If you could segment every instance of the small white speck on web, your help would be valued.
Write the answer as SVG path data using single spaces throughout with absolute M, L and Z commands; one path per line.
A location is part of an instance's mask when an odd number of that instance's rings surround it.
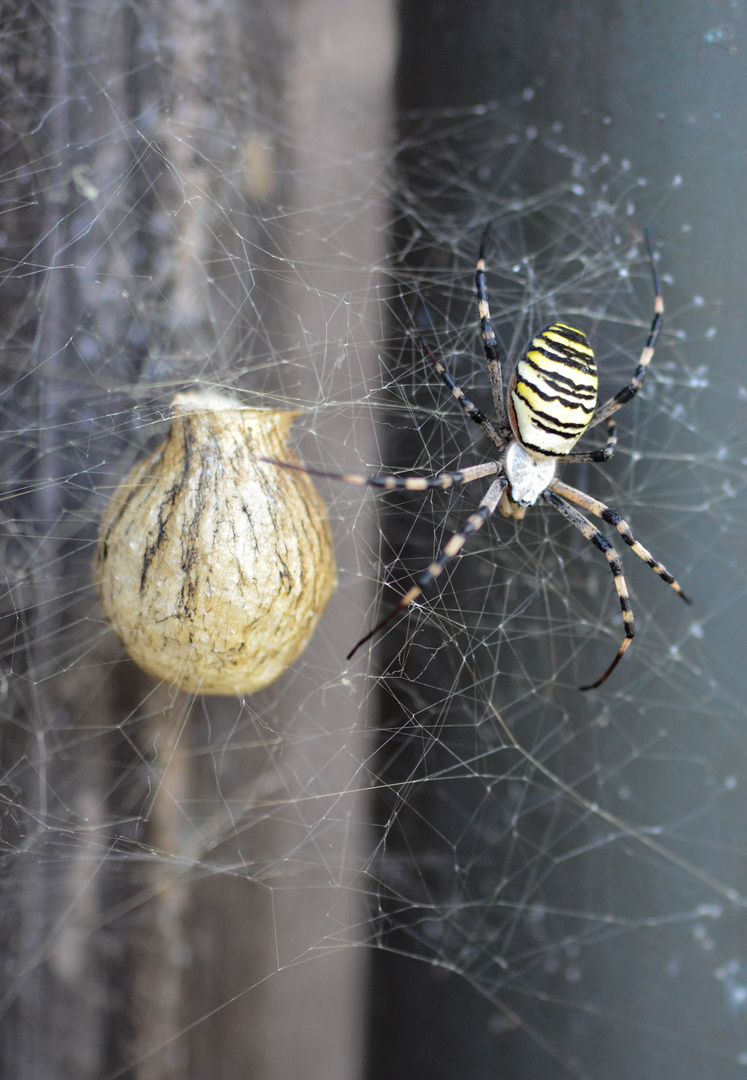
M 704 32 L 703 39 L 707 44 L 718 45 L 722 45 L 730 41 L 734 40 L 735 32 L 733 28 L 724 24 L 720 24 Z

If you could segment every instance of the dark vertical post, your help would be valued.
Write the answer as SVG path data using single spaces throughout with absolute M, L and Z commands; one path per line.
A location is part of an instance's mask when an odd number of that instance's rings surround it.
M 680 771 L 663 768 L 641 751 L 646 803 L 633 815 L 644 823 L 679 820 L 684 783 L 694 804 L 710 805 L 686 763 L 703 760 L 720 775 L 726 771 L 733 731 L 717 734 L 712 723 L 722 694 L 744 701 L 744 595 L 733 601 L 724 592 L 723 566 L 730 577 L 744 561 L 739 530 L 710 513 L 709 470 L 696 463 L 670 472 L 672 487 L 651 498 L 683 507 L 688 491 L 705 512 L 689 514 L 685 529 L 667 532 L 672 560 L 690 569 L 697 610 L 708 620 L 704 653 L 695 645 L 692 679 L 682 664 L 652 677 L 645 650 L 617 672 L 619 692 L 577 701 L 547 685 L 537 696 L 520 694 L 517 679 L 531 689 L 531 674 L 501 648 L 500 660 L 458 631 L 454 593 L 444 593 L 453 618 L 402 620 L 380 647 L 391 695 L 403 708 L 392 712 L 382 754 L 383 825 L 387 825 L 382 895 L 391 897 L 388 946 L 375 957 L 371 1076 L 489 1076 L 670 1077 L 739 1074 L 739 1042 L 722 995 L 710 993 L 714 970 L 682 939 L 638 932 L 584 951 L 581 928 L 565 927 L 584 960 L 567 977 L 584 979 L 578 988 L 564 979 L 562 919 L 555 929 L 559 954 L 531 928 L 544 903 L 566 911 L 675 912 L 710 895 L 693 871 L 682 897 L 666 866 L 653 870 L 645 853 L 598 862 L 593 853 L 609 834 L 609 825 L 582 814 L 589 854 L 570 861 L 568 873 L 550 867 L 572 793 L 549 785 L 528 759 L 516 766 L 509 729 L 524 747 L 544 745 L 548 768 L 561 776 L 590 775 L 579 763 L 585 752 L 606 763 L 624 751 L 609 727 L 594 735 L 595 715 L 644 742 L 637 718 L 666 733 L 661 748 L 685 763 Z M 714 393 L 693 391 L 683 407 L 698 411 L 687 424 L 659 413 L 671 461 L 717 443 L 728 458 L 745 450 L 739 393 L 723 396 L 719 386 L 743 386 L 744 159 L 747 57 L 736 12 L 706 15 L 701 6 L 478 1 L 460 6 L 407 0 L 400 5 L 402 43 L 397 85 L 402 139 L 402 185 L 418 219 L 468 223 L 477 239 L 481 204 L 516 187 L 529 195 L 547 190 L 555 177 L 540 149 L 516 157 L 509 172 L 476 166 L 502 136 L 507 114 L 522 131 L 535 130 L 592 161 L 625 162 L 648 183 L 636 197 L 636 213 L 645 210 L 663 256 L 668 326 L 695 338 L 676 347 L 690 371 L 706 366 Z M 721 826 L 705 810 L 692 845 L 665 836 L 679 855 L 685 849 L 694 866 L 717 864 L 726 884 L 743 876 L 719 851 L 722 843 L 744 848 L 744 796 L 722 801 Z M 513 917 L 505 871 L 508 846 L 522 846 L 530 863 L 539 841 L 550 884 L 524 892 L 525 918 Z M 423 513 L 423 531 L 392 518 L 391 546 L 410 568 L 432 556 L 433 522 Z M 511 822 L 514 771 L 548 795 L 546 811 Z M 505 595 L 484 596 L 466 566 L 456 571 L 454 590 L 471 588 L 485 627 L 491 606 L 499 626 Z M 413 245 L 414 228 L 403 244 L 409 273 L 421 260 L 424 296 L 439 254 L 427 262 L 423 233 Z M 719 955 L 731 957 L 745 931 L 742 917 L 718 925 Z M 707 344 L 702 316 L 690 304 L 694 294 L 712 299 L 718 347 Z M 556 645 L 539 637 L 540 614 L 530 635 L 535 655 L 519 640 L 516 646 L 538 665 Z M 404 432 L 388 453 L 399 466 L 418 450 L 418 440 Z M 496 741 L 506 755 L 496 764 L 490 750 L 491 714 L 487 702 L 501 715 Z M 551 754 L 553 732 L 573 730 L 568 759 Z M 664 517 L 640 506 L 635 521 L 642 535 Z M 498 522 L 501 561 L 513 535 L 512 524 Z M 681 642 L 684 618 L 671 612 L 671 637 Z M 660 445 L 649 428 L 650 443 L 636 443 L 655 459 Z M 655 587 L 642 583 L 642 603 L 655 602 Z M 446 223 L 435 242 L 449 259 Z M 532 967 L 532 948 L 543 953 L 548 966 Z M 406 954 L 443 961 L 443 968 L 407 958 Z M 513 926 L 527 952 L 506 935 Z M 707 619 L 714 596 L 718 618 Z M 460 655 L 463 640 L 477 647 Z M 664 600 L 657 610 L 664 631 Z M 431 309 L 447 311 L 443 297 Z

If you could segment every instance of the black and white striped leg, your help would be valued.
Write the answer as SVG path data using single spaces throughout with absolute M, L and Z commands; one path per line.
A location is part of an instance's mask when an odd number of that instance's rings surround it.
M 643 384 L 648 367 L 653 357 L 656 343 L 663 322 L 664 304 L 660 288 L 657 265 L 657 256 L 654 250 L 647 229 L 645 235 L 650 261 L 655 294 L 654 314 L 646 344 L 642 352 L 632 381 L 605 403 L 597 407 L 590 424 L 590 428 L 606 419 L 633 398 Z
M 395 608 L 370 631 L 358 641 L 346 658 L 351 659 L 357 650 L 391 622 L 408 606 L 419 597 L 425 588 L 434 580 L 439 577 L 448 563 L 458 556 L 470 536 L 478 531 L 495 511 L 508 485 L 508 480 L 503 476 L 493 482 L 476 510 L 468 519 L 463 528 L 453 535 L 446 544 L 442 552 L 401 599 Z
M 579 688 L 584 691 L 597 688 L 605 681 L 616 667 L 629 646 L 635 633 L 634 618 L 620 558 L 610 541 L 578 511 L 564 502 L 553 490 L 546 490 L 541 497 L 557 510 L 606 556 L 618 596 L 623 618 L 625 637 L 612 663 L 597 681 Z
M 441 379 L 451 392 L 461 407 L 470 418 L 481 427 L 484 432 L 499 450 L 505 445 L 504 440 L 496 431 L 483 412 L 470 400 L 456 383 L 448 371 L 435 355 L 423 335 L 419 335 L 419 342 L 424 355 L 431 361 Z
M 582 462 L 607 462 L 612 456 L 617 443 L 617 433 L 615 423 L 611 416 L 607 419 L 608 431 L 608 435 L 606 445 L 602 448 L 598 450 L 587 452 L 572 452 L 559 458 L 559 462 L 581 463 Z
M 627 523 L 620 515 L 605 504 L 578 490 L 555 479 L 551 486 L 553 491 L 580 506 L 615 527 L 625 542 L 632 550 L 642 560 L 689 605 L 692 601 L 686 596 L 676 580 L 662 564 L 652 556 L 650 552 L 635 539 Z
M 501 466 L 496 462 L 486 462 L 453 472 L 446 472 L 433 476 L 417 476 L 413 475 L 401 476 L 390 475 L 368 476 L 360 474 L 347 474 L 325 471 L 263 457 L 258 460 L 280 467 L 318 477 L 342 481 L 360 486 L 368 486 L 377 487 L 387 491 L 398 490 L 423 491 L 433 489 L 446 489 L 471 482 L 497 473 Z
M 500 356 L 490 314 L 485 271 L 485 250 L 490 230 L 489 224 L 484 231 L 479 249 L 475 280 L 482 339 L 487 363 L 493 401 L 500 434 L 507 438 L 511 430 L 506 411 L 502 379 Z

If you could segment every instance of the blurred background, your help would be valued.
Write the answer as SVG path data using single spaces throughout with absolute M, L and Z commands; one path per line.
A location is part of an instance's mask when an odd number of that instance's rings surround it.
M 619 4 L 324 0 L 6 3 L 0 16 L 3 564 L 0 777 L 1 1073 L 17 1080 L 357 1079 L 442 1077 L 737 1078 L 747 1066 L 745 719 L 745 376 L 743 332 L 747 31 L 742 1 L 654 6 Z M 596 350 L 604 396 L 630 382 L 654 311 L 643 229 L 649 227 L 659 258 L 666 322 L 643 392 L 619 414 L 619 448 L 609 464 L 569 467 L 564 478 L 613 506 L 695 600 L 688 609 L 627 548 L 622 553 L 639 631 L 621 666 L 598 692 L 578 693 L 611 662 L 623 631 L 606 560 L 545 506 L 517 521 L 491 520 L 435 588 L 349 663 L 344 656 L 430 562 L 483 496 L 484 481 L 456 492 L 378 494 L 320 479 L 334 534 L 339 586 L 308 650 L 276 684 L 246 699 L 194 696 L 154 681 L 130 662 L 103 618 L 90 576 L 99 518 L 119 479 L 165 436 L 173 394 L 196 385 L 238 394 L 247 404 L 299 408 L 294 444 L 309 466 L 336 471 L 434 473 L 481 461 L 491 452 L 420 355 L 420 332 L 482 409 L 492 409 L 473 291 L 477 249 L 488 221 L 487 284 L 506 377 L 533 332 L 561 316 L 584 328 Z

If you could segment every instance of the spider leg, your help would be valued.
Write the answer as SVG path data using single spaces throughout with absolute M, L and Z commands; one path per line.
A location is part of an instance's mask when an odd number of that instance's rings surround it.
M 654 353 L 655 345 L 663 322 L 664 304 L 660 288 L 657 266 L 657 256 L 653 248 L 648 230 L 644 231 L 649 256 L 655 295 L 654 314 L 646 344 L 642 352 L 633 378 L 630 384 L 622 389 L 605 403 L 597 407 L 588 428 L 590 428 L 606 419 L 633 398 L 643 384 L 647 370 Z
M 634 618 L 620 558 L 610 541 L 578 511 L 565 503 L 553 490 L 547 489 L 542 495 L 543 499 L 556 509 L 592 543 L 605 554 L 612 574 L 622 613 L 625 632 L 625 637 L 612 663 L 597 681 L 579 688 L 584 691 L 597 688 L 605 681 L 616 667 L 629 646 L 635 632 Z
M 465 484 L 498 472 L 501 466 L 496 462 L 487 462 L 452 472 L 446 472 L 433 476 L 401 476 L 389 475 L 369 476 L 358 474 L 347 474 L 325 471 L 262 457 L 258 460 L 280 467 L 314 476 L 342 481 L 361 486 L 371 486 L 389 490 L 401 490 L 422 491 L 432 489 L 447 489 L 457 485 Z
M 511 431 L 506 412 L 503 389 L 500 356 L 491 320 L 485 274 L 485 251 L 490 229 L 490 223 L 484 230 L 480 245 L 475 277 L 475 282 L 483 345 L 486 358 L 493 400 L 499 431 L 506 438 Z
M 573 452 L 562 456 L 557 459 L 561 462 L 579 463 L 584 462 L 607 462 L 612 456 L 617 443 L 617 435 L 615 421 L 609 416 L 607 420 L 608 430 L 607 442 L 603 448 L 588 452 Z
M 493 482 L 476 510 L 468 519 L 462 529 L 453 535 L 446 544 L 442 552 L 401 599 L 394 609 L 387 614 L 374 628 L 358 641 L 346 658 L 351 659 L 358 649 L 392 621 L 399 613 L 420 596 L 424 589 L 441 574 L 447 564 L 459 554 L 469 537 L 483 526 L 485 522 L 495 511 L 508 485 L 508 479 L 502 476 Z
M 464 393 L 459 387 L 443 364 L 439 361 L 423 336 L 419 334 L 419 343 L 424 354 L 430 359 L 441 379 L 451 392 L 458 403 L 468 416 L 479 426 L 498 449 L 502 449 L 505 444 L 504 440 L 495 430 L 485 415 Z
M 579 505 L 596 516 L 616 527 L 624 541 L 633 551 L 642 560 L 688 604 L 692 602 L 684 593 L 679 584 L 661 563 L 653 557 L 648 550 L 635 540 L 627 523 L 620 515 L 603 503 L 580 491 L 555 479 L 550 488 L 565 498 Z

